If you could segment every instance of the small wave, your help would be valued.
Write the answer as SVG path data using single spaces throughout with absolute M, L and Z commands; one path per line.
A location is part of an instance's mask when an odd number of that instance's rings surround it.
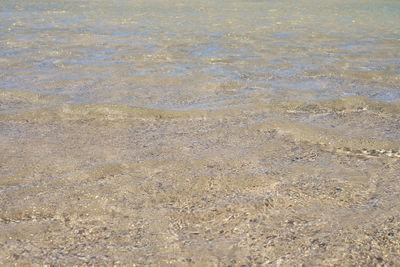
M 370 156 L 374 156 L 385 155 L 391 157 L 396 157 L 400 158 L 400 143 L 391 141 L 372 139 L 373 138 L 348 137 L 336 131 L 319 128 L 303 124 L 286 121 L 276 120 L 270 120 L 272 121 L 263 122 L 256 125 L 251 129 L 266 131 L 276 130 L 278 133 L 292 137 L 296 141 L 310 143 L 316 145 L 320 145 L 322 149 L 335 152 L 342 152 L 348 154 Z
M 255 111 L 266 111 L 266 110 L 279 113 L 308 113 L 312 114 L 335 113 L 358 112 L 367 112 L 396 115 L 400 114 L 400 102 L 394 102 L 394 103 L 374 101 L 362 96 L 350 96 L 329 100 L 321 100 L 305 102 L 288 101 L 286 102 L 261 102 L 260 100 L 256 99 L 254 104 L 249 105 L 249 109 Z

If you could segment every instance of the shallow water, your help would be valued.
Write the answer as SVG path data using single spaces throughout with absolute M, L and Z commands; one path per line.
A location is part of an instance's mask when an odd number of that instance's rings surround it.
M 289 99 L 293 100 L 330 99 L 338 97 L 360 95 L 376 100 L 396 102 L 400 100 L 399 86 L 400 64 L 399 40 L 400 32 L 400 9 L 397 1 L 323 1 L 242 1 L 112 1 L 73 1 L 69 3 L 62 1 L 6 1 L 2 0 L 0 23 L 2 89 L 19 90 L 49 95 L 64 96 L 66 102 L 79 103 L 118 103 L 135 106 L 146 106 L 166 109 L 225 108 L 233 99 L 260 95 L 280 101 Z
M 207 1 L 0 1 L 0 265 L 64 264 L 245 265 L 260 264 L 283 265 L 353 265 L 400 264 L 400 78 L 400 6 L 398 1 Z

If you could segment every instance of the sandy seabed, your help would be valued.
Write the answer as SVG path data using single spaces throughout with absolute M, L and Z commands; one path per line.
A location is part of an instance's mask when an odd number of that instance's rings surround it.
M 384 104 L 355 97 L 309 104 L 301 103 L 254 103 L 241 109 L 206 111 L 165 111 L 114 105 L 66 105 L 58 109 L 47 109 L 3 115 L 0 119 L 0 265 L 163 265 L 226 266 L 230 265 L 337 266 L 369 265 L 400 266 L 400 168 L 399 143 L 400 121 L 398 104 Z M 26 97 L 2 94 L 2 105 L 18 100 L 20 104 L 29 105 Z

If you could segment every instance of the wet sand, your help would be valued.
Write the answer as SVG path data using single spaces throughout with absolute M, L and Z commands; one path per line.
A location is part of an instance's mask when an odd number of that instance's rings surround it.
M 330 101 L 273 103 L 256 101 L 240 108 L 228 110 L 166 111 L 117 105 L 74 105 L 0 115 L 0 165 L 2 177 L 0 185 L 0 265 L 126 265 L 256 265 L 265 264 L 291 266 L 295 265 L 320 266 L 380 265 L 395 266 L 400 264 L 400 186 L 398 182 L 400 170 L 399 137 L 400 128 L 399 105 L 375 102 L 363 98 L 351 97 Z M 9 92 L 1 97 L 2 103 L 18 102 L 22 110 L 33 104 L 17 95 Z

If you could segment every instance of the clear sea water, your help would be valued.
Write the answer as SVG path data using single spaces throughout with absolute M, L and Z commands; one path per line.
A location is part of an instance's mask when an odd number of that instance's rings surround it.
M 400 3 L 396 0 L 373 1 L 367 0 L 341 1 L 337 0 L 317 1 L 312 0 L 294 1 L 253 1 L 245 0 L 223 1 L 156 1 L 116 1 L 91 0 L 87 1 L 16 1 L 0 0 L 0 89 L 27 91 L 47 95 L 63 96 L 68 103 L 118 103 L 135 106 L 155 107 L 163 109 L 221 108 L 234 100 L 264 97 L 279 101 L 296 100 L 331 99 L 346 96 L 362 95 L 374 100 L 396 102 L 400 100 Z
M 400 266 L 400 0 L 67 0 L 0 0 L 0 266 L 86 266 L 193 266 Z

